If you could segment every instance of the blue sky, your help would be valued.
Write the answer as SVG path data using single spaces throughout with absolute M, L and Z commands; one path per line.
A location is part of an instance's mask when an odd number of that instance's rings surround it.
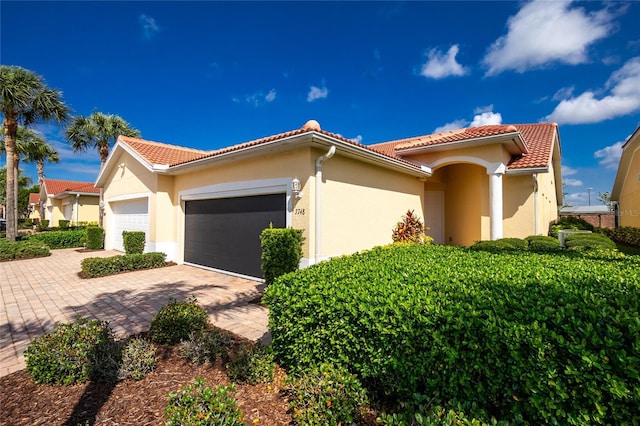
M 1 1 L 0 62 L 4 65 L 18 65 L 42 75 L 49 86 L 60 90 L 74 114 L 89 115 L 93 110 L 121 115 L 147 139 L 202 149 L 213 149 L 299 128 L 309 119 L 317 119 L 324 129 L 367 144 L 482 124 L 559 122 L 567 200 L 572 205 L 587 205 L 587 188 L 591 188 L 591 204 L 597 204 L 597 192 L 611 190 L 622 144 L 640 124 L 640 2 L 480 2 L 47 2 Z M 59 151 L 63 161 L 45 167 L 48 178 L 95 181 L 99 166 L 97 150 L 82 155 L 72 154 L 60 128 L 43 124 L 37 128 Z M 25 171 L 35 179 L 35 167 L 25 165 Z

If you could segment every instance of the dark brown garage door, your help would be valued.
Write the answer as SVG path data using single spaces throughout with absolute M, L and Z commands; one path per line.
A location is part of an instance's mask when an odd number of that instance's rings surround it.
M 274 227 L 286 227 L 286 204 L 285 194 L 271 194 L 257 196 L 185 201 L 185 262 L 196 264 L 255 277 L 262 277 L 261 260 L 260 233 L 272 223 Z

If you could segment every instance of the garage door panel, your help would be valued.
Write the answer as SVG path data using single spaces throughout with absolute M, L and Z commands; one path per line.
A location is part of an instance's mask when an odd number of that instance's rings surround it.
M 260 266 L 261 260 L 260 233 L 272 223 L 274 227 L 286 227 L 285 194 L 270 194 L 258 196 L 189 201 L 185 202 L 185 261 L 192 263 L 250 276 L 261 277 L 262 273 Z
M 115 250 L 124 251 L 124 247 L 122 235 L 122 231 L 144 231 L 148 239 L 149 220 L 148 211 L 148 201 L 146 198 L 136 200 L 115 202 L 111 204 L 113 215 L 113 232 L 112 236 L 113 246 Z

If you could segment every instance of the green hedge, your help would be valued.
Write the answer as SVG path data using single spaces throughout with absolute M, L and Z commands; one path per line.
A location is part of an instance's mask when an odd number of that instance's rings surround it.
M 594 231 L 595 227 L 585 220 L 574 216 L 567 216 L 563 217 L 556 222 L 550 225 L 549 234 L 551 236 L 557 238 L 559 230 L 583 230 Z
M 581 251 L 582 250 L 604 249 L 605 250 L 616 250 L 616 246 L 614 242 L 610 240 L 607 236 L 597 233 L 576 233 L 567 235 L 565 239 L 565 245 L 568 249 Z
M 81 229 L 77 230 L 64 230 L 33 234 L 29 238 L 29 240 L 36 240 L 41 241 L 48 245 L 52 249 L 72 248 L 83 247 L 85 240 L 85 231 Z
M 92 257 L 83 259 L 81 263 L 81 269 L 84 276 L 88 278 L 93 278 L 103 276 L 116 274 L 122 272 L 161 267 L 166 266 L 166 254 L 158 252 L 149 252 L 151 253 L 124 255 L 120 255 L 109 257 Z
M 58 223 L 59 228 L 65 230 L 69 228 L 70 224 L 70 220 L 64 220 L 60 219 Z
M 103 248 L 104 236 L 104 229 L 100 227 L 96 226 L 89 226 L 85 229 L 86 235 L 86 248 L 94 250 Z
M 281 364 L 294 371 L 329 362 L 349 368 L 371 392 L 383 393 L 391 401 L 407 400 L 416 391 L 433 398 L 433 404 L 456 409 L 463 407 L 466 414 L 486 420 L 492 414 L 499 420 L 523 419 L 531 424 L 575 424 L 594 423 L 627 424 L 639 421 L 637 408 L 640 402 L 640 258 L 605 259 L 522 252 L 495 254 L 453 247 L 416 245 L 379 248 L 318 264 L 293 274 L 284 275 L 267 288 L 264 300 L 270 308 L 269 327 L 272 333 L 274 351 Z
M 40 231 L 48 229 L 49 225 L 49 220 L 43 219 L 39 222 L 38 229 Z
M 471 246 L 472 249 L 497 253 L 501 252 L 524 251 L 529 251 L 542 253 L 549 252 L 556 252 L 562 249 L 559 242 L 556 238 L 545 236 L 530 236 L 524 239 L 512 238 L 506 238 L 495 240 L 478 241 Z
M 620 227 L 613 229 L 603 228 L 599 228 L 598 231 L 604 234 L 615 242 L 625 245 L 630 246 L 636 247 L 640 247 L 640 228 L 630 227 Z
M 140 254 L 144 252 L 145 240 L 145 232 L 141 231 L 122 231 L 123 240 L 123 244 L 125 249 L 126 254 Z
M 303 239 L 301 230 L 289 228 L 271 228 L 272 227 L 263 230 L 261 234 L 262 262 L 261 266 L 266 284 L 270 284 L 278 277 L 284 274 L 298 270 L 300 261 L 302 257 L 302 245 Z
M 30 241 L 26 240 L 13 242 L 9 241 L 4 238 L 0 238 L 0 261 L 8 261 L 41 257 L 45 257 L 50 255 L 49 247 L 41 241 Z

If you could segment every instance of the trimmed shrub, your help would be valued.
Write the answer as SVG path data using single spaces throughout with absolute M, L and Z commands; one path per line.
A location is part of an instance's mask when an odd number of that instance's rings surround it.
M 31 218 L 26 218 L 22 219 L 19 219 L 19 225 L 23 228 L 31 228 L 33 225 L 33 219 Z
M 275 365 L 273 353 L 270 348 L 266 347 L 259 343 L 254 346 L 246 347 L 235 354 L 227 366 L 227 371 L 230 378 L 233 382 L 247 383 L 253 385 L 260 383 L 267 383 L 273 381 Z
M 214 390 L 204 385 L 206 380 L 195 378 L 194 384 L 188 385 L 178 392 L 168 394 L 169 402 L 165 412 L 168 419 L 167 426 L 236 426 L 245 425 L 235 399 L 232 395 L 235 391 L 233 384 L 228 386 L 219 386 Z
M 273 350 L 281 365 L 293 372 L 326 362 L 350 368 L 369 391 L 393 402 L 407 401 L 416 391 L 429 396 L 434 403 L 447 409 L 463 407 L 465 414 L 487 421 L 484 413 L 489 413 L 499 420 L 512 421 L 521 418 L 529 424 L 632 423 L 640 401 L 640 345 L 636 336 L 640 336 L 640 258 L 605 259 L 522 252 L 495 254 L 447 246 L 400 245 L 382 248 L 334 259 L 279 278 L 267 288 L 264 300 L 268 307 Z
M 615 242 L 621 244 L 634 247 L 640 247 L 640 228 L 630 227 L 619 227 L 614 229 L 603 228 L 599 228 L 598 231 L 604 234 Z
M 162 344 L 167 344 L 172 345 L 189 338 L 192 333 L 203 331 L 208 324 L 208 317 L 206 311 L 198 305 L 194 296 L 187 301 L 183 301 L 179 302 L 175 299 L 170 299 L 169 303 L 161 308 L 152 319 L 151 323 L 150 334 L 153 341 Z
M 69 385 L 77 382 L 114 380 L 117 376 L 120 352 L 112 331 L 107 322 L 78 318 L 74 323 L 58 324 L 55 330 L 33 340 L 25 350 L 26 370 L 32 376 L 36 383 Z
M 200 364 L 207 362 L 214 363 L 218 359 L 226 360 L 233 345 L 233 341 L 228 333 L 216 328 L 209 330 L 192 332 L 187 340 L 180 342 L 180 355 L 193 363 Z
M 69 228 L 70 224 L 70 220 L 65 220 L 61 219 L 60 221 L 59 219 L 58 225 L 61 230 L 65 230 Z
M 302 230 L 287 228 L 273 228 L 271 227 L 263 230 L 260 237 L 262 252 L 262 262 L 261 266 L 266 284 L 269 285 L 278 277 L 287 273 L 298 270 L 302 254 L 302 243 L 304 239 L 302 236 Z
M 104 229 L 100 227 L 96 226 L 89 226 L 85 228 L 86 238 L 86 248 L 94 250 L 102 249 L 104 242 Z
M 84 230 L 59 230 L 61 231 L 56 231 L 34 234 L 27 239 L 41 241 L 48 245 L 52 249 L 57 249 L 83 247 L 85 240 L 85 234 Z
M 133 338 L 124 345 L 121 356 L 121 363 L 118 372 L 118 379 L 122 380 L 130 378 L 136 380 L 140 380 L 155 369 L 156 365 L 156 349 L 154 345 L 146 339 L 138 338 Z
M 298 424 L 314 426 L 337 425 L 341 424 L 350 425 L 362 418 L 360 409 L 368 403 L 366 392 L 356 377 L 348 372 L 347 368 L 337 367 L 330 364 L 324 363 L 290 380 L 286 390 L 290 397 L 290 406 L 293 410 L 292 414 L 294 421 Z
M 506 251 L 526 250 L 526 241 L 525 244 L 525 248 L 516 247 L 512 242 L 513 239 L 499 239 L 497 240 L 490 240 L 478 241 L 474 243 L 471 247 L 471 249 L 491 252 L 496 253 Z M 524 241 L 523 239 L 518 241 Z M 522 246 L 522 244 L 519 245 Z
M 122 231 L 123 240 L 123 244 L 125 249 L 125 254 L 141 254 L 144 252 L 145 242 L 145 233 L 141 231 Z
M 563 217 L 556 222 L 551 224 L 549 230 L 549 236 L 557 238 L 559 230 L 583 230 L 594 231 L 595 227 L 588 222 L 583 219 L 573 216 L 567 216 Z
M 48 229 L 49 225 L 49 220 L 43 219 L 41 219 L 37 229 L 40 231 L 43 231 Z
M 402 216 L 401 221 L 397 223 L 392 233 L 392 241 L 398 243 L 411 243 L 428 244 L 432 242 L 434 239 L 426 235 L 424 226 L 420 218 L 415 214 L 413 210 L 408 210 L 406 214 Z
M 537 235 L 532 235 L 534 236 L 529 236 L 525 239 L 528 243 L 528 250 L 533 252 L 544 253 L 560 252 L 562 248 L 558 239 L 553 237 Z
M 41 241 L 33 241 L 25 240 L 12 242 L 0 237 L 0 261 L 6 261 L 41 257 L 45 257 L 50 255 L 49 247 Z
M 565 245 L 570 250 L 579 251 L 599 249 L 604 250 L 616 250 L 616 244 L 603 234 L 593 233 L 576 233 L 567 235 L 565 239 Z
M 124 272 L 146 269 L 157 268 L 166 266 L 166 254 L 159 252 L 149 252 L 151 253 L 124 255 L 119 255 L 108 257 L 94 257 L 86 258 L 81 261 L 81 268 L 83 277 L 92 278 L 116 274 Z

